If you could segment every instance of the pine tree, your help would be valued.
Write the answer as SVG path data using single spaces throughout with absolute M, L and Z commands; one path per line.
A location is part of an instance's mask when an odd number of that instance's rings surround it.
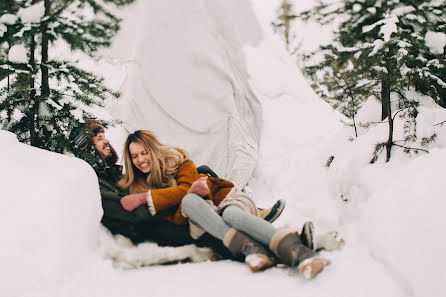
M 5 34 L 0 37 L 0 44 L 20 44 L 26 47 L 28 62 L 22 65 L 3 59 L 9 48 L 4 48 L 0 68 L 5 69 L 2 75 L 10 75 L 11 85 L 3 87 L 0 97 L 0 123 L 3 128 L 15 132 L 20 141 L 42 148 L 62 153 L 70 149 L 69 135 L 72 129 L 80 124 L 85 117 L 95 117 L 88 111 L 95 106 L 103 106 L 106 98 L 119 97 L 118 93 L 105 86 L 103 78 L 80 68 L 75 60 L 69 58 L 69 51 L 64 59 L 50 59 L 55 43 L 66 42 L 72 51 L 81 51 L 93 57 L 99 49 L 110 45 L 112 37 L 118 32 L 120 19 L 111 12 L 112 5 L 124 5 L 132 2 L 132 0 L 98 1 L 86 0 L 8 0 L 10 5 L 4 5 L 0 11 L 3 15 L 8 13 L 19 16 L 15 22 L 7 25 Z
M 407 96 L 407 90 L 414 90 L 430 96 L 441 103 L 446 79 L 444 75 L 444 51 L 441 57 L 435 56 L 425 42 L 425 36 L 428 31 L 443 32 L 445 27 L 445 1 L 430 1 L 412 0 L 396 1 L 374 0 L 363 1 L 359 0 L 348 0 L 331 4 L 320 4 L 312 10 L 303 13 L 298 16 L 304 20 L 313 18 L 324 24 L 330 22 L 335 18 L 343 19 L 336 32 L 334 41 L 330 46 L 321 47 L 321 51 L 313 53 L 311 56 L 323 54 L 324 58 L 321 63 L 306 66 L 306 72 L 315 82 L 316 90 L 325 94 L 329 101 L 348 101 L 334 107 L 345 106 L 350 100 L 357 107 L 371 95 L 381 101 L 382 110 L 381 115 L 382 120 L 387 119 L 389 130 L 387 142 L 377 144 L 372 162 L 376 161 L 380 152 L 386 147 L 386 161 L 390 160 L 392 146 L 401 146 L 407 151 L 418 151 L 423 149 L 411 148 L 407 143 L 416 141 L 416 119 L 418 102 Z M 393 137 L 394 121 L 397 114 L 405 119 L 405 139 L 401 140 L 405 144 L 401 145 Z M 351 115 L 355 114 L 354 108 Z
M 297 16 L 293 11 L 293 7 L 289 0 L 282 0 L 279 10 L 279 20 L 272 23 L 273 27 L 275 28 L 276 32 L 280 32 L 284 39 L 286 44 L 286 49 L 289 50 L 290 44 L 293 38 L 291 30 L 291 23 Z
M 25 8 L 32 5 L 33 1 L 22 1 L 8 0 L 0 5 L 0 25 L 2 34 L 0 34 L 0 46 L 1 50 L 0 55 L 0 81 L 6 77 L 7 82 L 0 95 L 0 120 L 1 127 L 6 127 L 10 126 L 10 131 L 16 131 L 20 136 L 18 121 L 27 122 L 26 106 L 35 95 L 34 86 L 35 62 L 35 52 L 36 46 L 34 37 L 38 29 L 38 25 L 36 24 L 21 22 L 18 16 L 22 12 L 21 7 Z M 28 47 L 28 57 L 21 57 L 17 61 L 17 57 L 13 57 L 12 54 L 15 50 L 21 50 L 25 51 Z M 10 59 L 7 54 L 11 55 Z

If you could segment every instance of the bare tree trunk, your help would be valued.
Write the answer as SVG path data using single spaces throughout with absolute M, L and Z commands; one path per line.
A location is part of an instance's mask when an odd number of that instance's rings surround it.
M 354 130 L 355 130 L 355 134 L 356 138 L 358 138 L 357 127 L 356 125 L 355 114 L 356 105 L 354 100 L 354 96 L 351 91 L 352 90 L 348 89 L 348 95 L 351 100 L 352 106 L 351 113 L 352 111 L 352 118 Z
M 383 78 L 381 81 L 381 97 L 382 109 L 382 113 L 381 120 L 383 120 L 388 116 L 390 108 L 390 86 L 389 82 L 387 78 Z
M 393 121 L 391 108 L 390 93 L 390 84 L 388 79 L 386 78 L 385 78 L 381 80 L 382 91 L 381 89 L 382 103 L 382 120 L 384 120 L 387 116 L 389 125 L 389 130 L 388 139 L 386 145 L 386 161 L 387 163 L 390 159 L 391 155 L 391 150 L 393 143 Z
M 36 132 L 39 128 L 39 109 L 41 102 L 48 98 L 50 94 L 49 81 L 49 75 L 47 63 L 48 61 L 48 49 L 49 45 L 48 26 L 47 22 L 43 22 L 40 27 L 42 36 L 41 55 L 41 94 L 38 99 L 35 95 L 36 99 L 33 108 L 33 118 L 31 140 L 31 145 L 39 147 L 40 145 L 38 137 Z M 44 0 L 44 5 L 45 11 L 44 15 L 45 17 L 50 15 L 50 0 Z
M 41 26 L 42 38 L 42 49 L 41 56 L 42 54 L 41 65 L 42 79 L 41 88 L 42 100 L 48 97 L 50 92 L 49 91 L 49 79 L 47 61 L 48 63 L 48 52 L 49 40 L 47 31 L 49 27 L 45 21 Z M 50 12 L 50 0 L 44 0 L 45 13 L 44 16 L 49 16 Z
M 31 72 L 30 85 L 30 101 L 31 113 L 29 131 L 30 129 L 30 141 L 32 146 L 37 146 L 38 142 L 37 140 L 38 138 L 36 134 L 36 119 L 38 111 L 38 102 L 36 101 L 35 82 L 34 76 L 35 70 L 35 52 L 36 46 L 35 37 L 36 36 L 32 35 L 30 45 L 30 56 L 29 63 L 32 68 Z
M 10 88 L 10 77 L 8 73 L 7 80 L 7 91 L 9 94 Z M 9 46 L 8 51 L 8 53 L 11 47 L 11 43 L 9 42 L 8 41 Z
M 282 15 L 284 23 L 284 32 L 286 44 L 287 51 L 289 48 L 289 40 L 290 22 L 289 18 L 290 10 L 290 5 L 287 0 L 283 0 L 282 7 L 283 11 L 283 15 Z
M 386 144 L 386 162 L 388 162 L 390 160 L 391 156 L 391 149 L 393 145 L 393 119 L 391 119 L 391 114 L 389 117 L 389 133 L 388 140 Z
M 353 124 L 355 132 L 355 135 L 357 139 L 358 137 L 357 128 L 355 120 L 355 116 L 353 114 L 352 121 L 353 119 Z

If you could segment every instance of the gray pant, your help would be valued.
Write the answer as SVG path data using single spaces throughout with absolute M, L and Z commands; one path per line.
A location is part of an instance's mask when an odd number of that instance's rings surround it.
M 272 224 L 259 217 L 250 214 L 233 205 L 225 208 L 221 216 L 214 211 L 203 199 L 203 198 L 195 194 L 188 194 L 182 199 L 183 209 L 191 221 L 200 226 L 213 236 L 221 240 L 222 240 L 231 227 L 243 232 L 253 238 L 265 245 L 268 246 L 272 238 L 276 231 Z

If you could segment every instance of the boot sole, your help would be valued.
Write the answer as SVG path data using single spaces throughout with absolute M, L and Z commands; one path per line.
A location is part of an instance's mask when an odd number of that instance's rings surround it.
M 271 209 L 271 212 L 263 219 L 265 220 L 271 223 L 272 223 L 280 216 L 284 209 L 285 205 L 285 201 L 281 199 L 275 203 Z
M 302 265 L 299 265 L 299 271 L 300 273 L 305 279 L 310 280 L 317 276 L 319 273 L 323 271 L 324 267 L 330 264 L 331 263 L 328 259 L 320 258 L 309 258 L 311 259 L 307 259 L 300 264 Z
M 310 221 L 306 222 L 305 222 L 300 236 L 301 242 L 306 246 L 312 250 L 315 250 L 315 245 L 314 230 L 314 226 L 312 222 Z
M 250 254 L 245 258 L 245 262 L 249 268 L 252 272 L 257 272 L 262 271 L 271 267 L 275 265 L 276 264 L 274 260 L 267 256 L 263 254 Z

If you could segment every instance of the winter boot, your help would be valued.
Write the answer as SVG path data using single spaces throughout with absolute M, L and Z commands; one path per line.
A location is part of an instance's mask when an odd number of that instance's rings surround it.
M 285 230 L 279 230 L 274 235 L 270 243 L 270 248 L 283 263 L 291 267 L 298 266 L 299 271 L 302 276 L 307 279 L 311 279 L 321 272 L 326 265 L 330 264 L 330 261 L 316 256 L 316 252 L 303 245 L 298 233 Z
M 285 206 L 285 201 L 283 200 L 278 200 L 271 208 L 267 208 L 265 209 L 259 208 L 260 216 L 260 217 L 269 222 L 272 223 L 280 216 Z
M 312 222 L 310 221 L 308 221 L 304 223 L 300 236 L 300 239 L 303 245 L 304 245 L 310 249 L 313 250 L 315 250 L 315 245 L 314 230 L 314 226 Z
M 223 243 L 230 251 L 233 255 L 238 256 L 240 255 L 245 256 L 245 262 L 248 266 L 252 272 L 255 272 L 264 270 L 275 265 L 275 261 L 273 256 L 259 243 L 245 234 L 233 228 L 231 228 L 227 233 L 223 239 Z

